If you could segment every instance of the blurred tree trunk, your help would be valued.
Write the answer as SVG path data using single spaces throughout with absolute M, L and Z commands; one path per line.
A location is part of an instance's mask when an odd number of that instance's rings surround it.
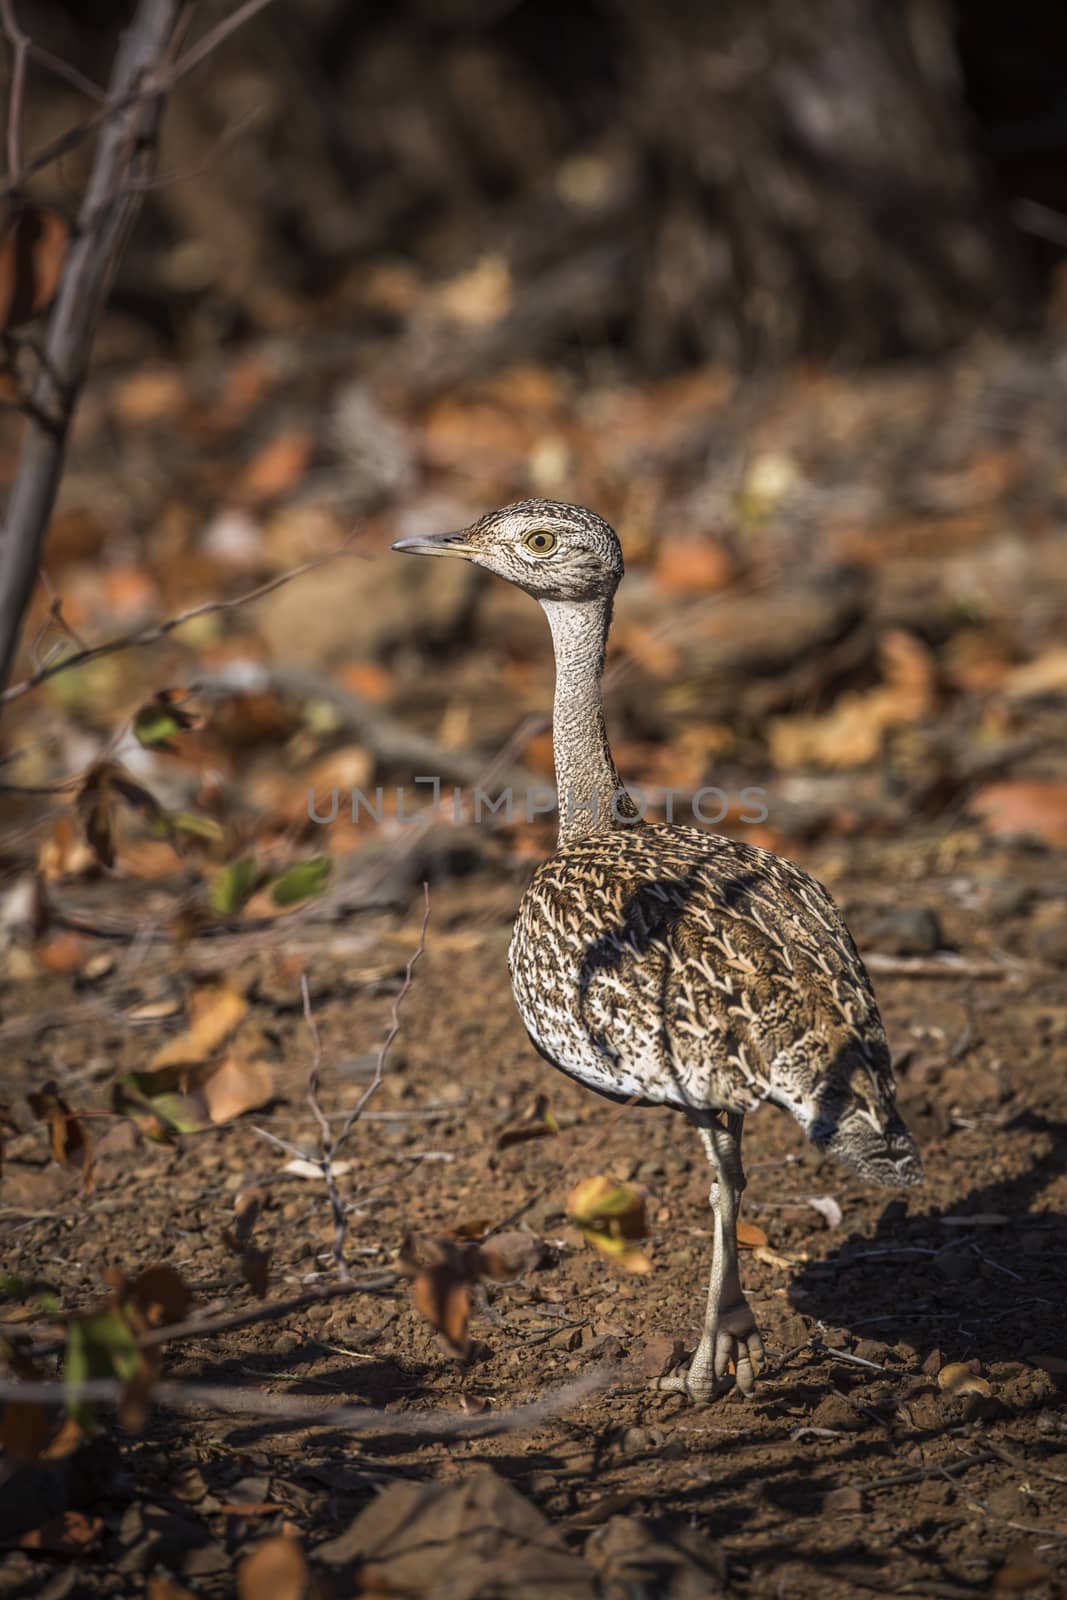
M 1023 298 L 1021 276 L 1007 229 L 979 168 L 959 82 L 950 0 L 725 0 L 696 5 L 689 0 L 612 0 L 625 33 L 628 103 L 642 163 L 641 235 L 632 288 L 639 348 L 647 364 L 662 368 L 694 355 L 750 364 L 817 354 L 853 359 L 937 352 L 982 325 L 1017 321 Z

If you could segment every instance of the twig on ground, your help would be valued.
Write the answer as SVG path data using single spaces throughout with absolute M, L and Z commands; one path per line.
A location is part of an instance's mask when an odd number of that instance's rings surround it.
M 321 1036 L 312 1011 L 307 973 L 301 975 L 301 990 L 304 1018 L 312 1039 L 313 1058 L 308 1077 L 308 1103 L 319 1127 L 321 1152 L 318 1162 L 328 1192 L 334 1224 L 333 1253 L 338 1273 L 342 1280 L 348 1280 L 350 1272 L 343 1252 L 347 1224 L 344 1202 L 339 1191 L 333 1165 L 334 1143 L 328 1119 L 321 1106 L 318 1096 L 322 1055 Z
M 246 1310 L 222 1314 L 216 1317 L 200 1316 L 154 1329 L 137 1341 L 140 1349 L 149 1349 L 189 1339 L 208 1337 L 282 1319 L 294 1313 L 334 1299 L 360 1294 L 381 1295 L 390 1293 L 403 1279 L 397 1273 L 383 1273 L 370 1278 L 335 1282 L 280 1300 L 266 1302 Z M 29 1351 L 34 1357 L 60 1354 L 67 1347 L 65 1338 L 32 1344 Z
M 984 1501 L 971 1494 L 964 1488 L 962 1492 L 965 1503 L 971 1508 L 1003 1526 L 1028 1535 L 1058 1541 L 1067 1540 L 1067 1531 L 1062 1527 L 1050 1528 L 1005 1517 L 995 1511 Z M 960 1471 L 971 1465 L 997 1458 L 991 1451 L 985 1451 L 978 1455 L 968 1457 L 960 1464 L 936 1469 L 945 1477 Z
M 868 1493 L 899 1485 L 926 1481 L 940 1474 L 948 1476 L 964 1472 L 973 1466 L 987 1463 L 995 1458 L 990 1452 L 985 1451 L 948 1466 L 935 1465 L 858 1484 L 853 1486 L 861 1493 Z
M 1004 979 L 1018 972 L 1033 970 L 1031 964 L 1023 962 L 970 961 L 947 952 L 944 956 L 924 957 L 897 956 L 875 951 L 861 952 L 863 961 L 869 971 L 885 976 L 924 978 L 953 978 Z
M 469 1416 L 456 1411 L 397 1412 L 354 1405 L 322 1406 L 304 1397 L 272 1394 L 229 1386 L 198 1384 L 177 1380 L 159 1382 L 150 1393 L 157 1403 L 179 1408 L 203 1407 L 222 1413 L 270 1420 L 281 1426 L 343 1428 L 346 1432 L 442 1437 L 463 1435 L 483 1437 L 537 1425 L 582 1401 L 611 1383 L 614 1369 L 601 1365 L 527 1403 L 496 1412 Z M 99 1403 L 120 1403 L 128 1387 L 119 1379 L 95 1379 L 69 1387 L 65 1382 L 0 1381 L 0 1400 L 47 1404 L 83 1400 Z
M 378 1051 L 373 1075 L 356 1104 L 348 1115 L 334 1144 L 333 1154 L 339 1153 L 370 1100 L 381 1084 L 387 1056 L 400 1030 L 400 1014 L 403 1003 L 411 987 L 415 967 L 425 950 L 425 940 L 431 905 L 428 881 L 423 883 L 424 910 L 417 947 L 408 961 L 403 982 L 393 1001 L 390 1027 Z

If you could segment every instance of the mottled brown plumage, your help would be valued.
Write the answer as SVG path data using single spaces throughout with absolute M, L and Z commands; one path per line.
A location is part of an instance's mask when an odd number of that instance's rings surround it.
M 741 1290 L 736 1260 L 736 1220 L 744 1179 L 740 1161 L 741 1119 L 766 1099 L 792 1112 L 816 1143 L 865 1177 L 883 1184 L 912 1184 L 922 1177 L 917 1149 L 897 1114 L 889 1049 L 868 976 L 836 905 L 824 887 L 794 864 L 763 849 L 693 828 L 645 822 L 619 780 L 605 734 L 600 682 L 614 591 L 622 574 L 621 550 L 613 530 L 591 511 L 554 502 L 524 501 L 489 515 L 461 534 L 403 541 L 394 548 L 463 556 L 519 584 L 540 601 L 550 623 L 558 662 L 553 724 L 560 820 L 558 849 L 538 870 L 521 904 L 508 957 L 517 1006 L 532 1040 L 549 1061 L 584 1084 L 615 1099 L 670 1105 L 685 1112 L 697 1126 L 713 1169 L 713 1266 L 703 1335 L 687 1371 L 663 1382 L 703 1402 L 714 1394 L 732 1360 L 741 1389 L 751 1390 L 763 1345 Z

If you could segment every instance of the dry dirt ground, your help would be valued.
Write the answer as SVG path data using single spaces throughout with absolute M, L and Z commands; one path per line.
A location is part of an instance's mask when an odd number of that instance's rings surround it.
M 921 1140 L 928 1180 L 903 1196 L 873 1189 L 817 1157 L 788 1118 L 768 1108 L 748 1120 L 746 1216 L 765 1230 L 768 1247 L 743 1252 L 743 1274 L 771 1359 L 753 1400 L 731 1393 L 704 1411 L 649 1389 L 673 1338 L 691 1345 L 698 1329 L 709 1244 L 706 1172 L 698 1143 L 678 1115 L 613 1107 L 556 1075 L 528 1046 L 510 1000 L 504 954 L 521 882 L 475 876 L 434 890 L 429 931 L 381 1091 L 347 1147 L 348 1252 L 357 1271 L 389 1268 L 406 1236 L 483 1231 L 515 1214 L 547 1243 L 540 1268 L 476 1297 L 471 1358 L 459 1362 L 412 1304 L 409 1290 L 347 1298 L 168 1350 L 164 1376 L 251 1393 L 387 1409 L 396 1422 L 372 1432 L 160 1404 L 140 1434 L 111 1425 L 70 1458 L 23 1465 L 4 1489 L 8 1544 L 50 1509 L 82 1512 L 82 1547 L 9 1549 L 0 1562 L 4 1596 L 230 1594 L 245 1554 L 280 1529 L 299 1537 L 322 1594 L 657 1596 L 1059 1595 L 1067 1568 L 1067 1416 L 1062 1409 L 1067 1281 L 1067 997 L 1050 952 L 1064 937 L 1064 905 L 1053 854 L 1017 847 L 971 849 L 916 832 L 905 843 L 834 845 L 808 854 L 873 949 L 885 918 L 932 908 L 963 964 L 957 974 L 876 976 L 901 1079 L 902 1109 Z M 92 1192 L 48 1160 L 43 1140 L 17 1143 L 4 1195 L 5 1271 L 52 1284 L 65 1310 L 100 1300 L 104 1270 L 171 1263 L 216 1311 L 254 1306 L 225 1241 L 237 1193 L 256 1183 L 267 1195 L 254 1238 L 272 1251 L 271 1297 L 330 1280 L 332 1227 L 322 1183 L 284 1173 L 287 1157 L 252 1125 L 315 1153 L 318 1134 L 304 1098 L 311 1047 L 293 974 L 306 964 L 323 1051 L 323 1102 L 331 1112 L 352 1105 L 382 1035 L 419 923 L 417 901 L 405 917 L 357 920 L 278 954 L 205 943 L 182 955 L 141 949 L 89 993 L 58 977 L 21 990 L 38 1023 L 8 1015 L 11 1090 L 50 1073 L 89 1109 L 120 1068 L 166 1035 L 174 1020 L 130 1026 L 129 1014 L 164 990 L 182 996 L 206 966 L 238 972 L 279 1079 L 274 1108 L 169 1148 L 142 1141 L 128 1122 L 104 1137 Z M 584 1243 L 563 1213 L 568 1188 L 597 1171 L 647 1186 L 652 1273 L 629 1275 Z M 420 1411 L 448 1409 L 475 1428 L 520 1403 L 542 1399 L 550 1414 L 498 1435 L 408 1431 Z M 559 1134 L 502 1147 L 498 1136 L 547 1094 Z M 311 1593 L 305 1577 L 272 1573 L 268 1564 L 239 1578 L 243 1595 Z M 594 1371 L 596 1390 L 553 1415 L 559 1389 Z M 938 1384 L 939 1369 L 970 1363 L 963 1394 Z M 808 1201 L 826 1195 L 841 1208 L 827 1218 Z

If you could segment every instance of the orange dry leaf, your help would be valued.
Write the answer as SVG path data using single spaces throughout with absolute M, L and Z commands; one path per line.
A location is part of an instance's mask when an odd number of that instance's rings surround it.
M 157 1571 L 149 1576 L 147 1583 L 146 1600 L 197 1600 L 192 1591 L 165 1573 Z
M 299 1542 L 284 1535 L 276 1535 L 261 1542 L 242 1560 L 237 1572 L 237 1600 L 313 1600 L 321 1591 L 309 1567 Z
M 193 1303 L 193 1293 L 175 1269 L 165 1264 L 145 1269 L 123 1289 L 122 1299 L 127 1306 L 135 1306 L 148 1327 L 152 1328 L 181 1321 L 185 1318 Z
M 1052 780 L 1019 780 L 988 785 L 971 798 L 970 809 L 981 818 L 986 832 L 995 837 L 1035 837 L 1052 847 L 1067 845 L 1067 782 Z
M 337 676 L 341 686 L 363 699 L 378 702 L 385 700 L 393 690 L 392 676 L 379 664 L 372 661 L 357 661 L 346 664 Z
M 118 383 L 111 397 L 111 408 L 118 421 L 131 425 L 146 424 L 174 417 L 185 408 L 187 396 L 186 385 L 180 370 L 170 367 L 156 367 L 140 371 Z
M 48 1413 L 42 1405 L 11 1401 L 6 1405 L 0 1418 L 0 1445 L 12 1461 L 34 1461 L 40 1458 L 48 1444 L 52 1431 Z
M 233 1119 L 268 1102 L 274 1095 L 273 1073 L 270 1064 L 260 1060 L 242 1060 L 230 1055 L 200 1087 L 212 1123 L 219 1124 Z
M 786 768 L 814 764 L 829 767 L 859 766 L 873 759 L 881 748 L 883 737 L 890 729 L 917 723 L 932 710 L 935 684 L 933 659 L 922 641 L 900 630 L 890 630 L 880 642 L 884 683 L 870 691 L 843 694 L 826 715 L 785 717 L 772 721 L 770 728 L 770 743 L 776 765 Z
M 422 1269 L 416 1276 L 413 1287 L 413 1298 L 416 1309 L 443 1335 L 446 1341 L 457 1354 L 466 1355 L 469 1349 L 470 1279 L 455 1268 L 451 1262 L 443 1261 Z
M 190 1004 L 191 1020 L 186 1030 L 163 1046 L 152 1059 L 149 1070 L 155 1071 L 163 1067 L 203 1062 L 236 1028 L 248 1010 L 248 1000 L 225 981 L 204 985 L 194 993 Z
M 69 239 L 69 228 L 64 218 L 54 211 L 30 205 L 23 205 L 18 208 L 0 244 L 0 329 L 6 331 L 17 327 L 46 310 L 54 297 L 65 263 Z
M 158 590 L 151 576 L 141 567 L 131 564 L 110 568 L 103 576 L 102 585 L 104 597 L 116 621 L 140 618 L 154 611 L 158 603 Z
M 768 1245 L 768 1238 L 765 1232 L 757 1225 L 743 1219 L 738 1219 L 736 1226 L 736 1235 L 738 1245 L 743 1248 L 755 1248 Z
M 63 815 L 57 819 L 51 832 L 41 845 L 38 858 L 39 869 L 45 881 L 50 882 L 83 874 L 95 865 L 95 856 L 86 842 L 78 833 L 72 815 Z
M 680 594 L 705 594 L 719 591 L 728 585 L 732 576 L 732 562 L 728 551 L 712 539 L 670 539 L 661 547 L 654 574 L 662 586 L 670 592 Z
M 47 1123 L 52 1156 L 62 1166 L 82 1171 L 84 1188 L 91 1189 L 93 1180 L 92 1144 L 84 1125 L 59 1093 L 55 1084 L 49 1081 L 40 1091 L 30 1093 L 27 1098 L 34 1115 Z
M 32 1461 L 41 1458 L 48 1446 L 52 1435 L 52 1422 L 44 1405 L 13 1400 L 6 1405 L 0 1418 L 0 1445 L 11 1460 Z M 5 1344 L 5 1362 L 18 1378 L 28 1382 L 40 1381 L 45 1375 L 37 1363 L 16 1344 Z
M 85 951 L 83 940 L 76 933 L 56 933 L 35 948 L 34 955 L 39 966 L 46 971 L 58 974 L 65 974 L 79 969 L 82 963 Z
M 264 446 L 248 465 L 238 483 L 245 499 L 257 503 L 277 498 L 295 488 L 305 475 L 311 458 L 313 442 L 309 434 L 300 430 L 288 430 L 278 434 Z
M 520 1229 L 492 1238 L 483 1246 L 447 1238 L 408 1235 L 397 1258 L 401 1269 L 413 1277 L 413 1299 L 416 1309 L 440 1332 L 455 1353 L 466 1356 L 470 1348 L 468 1331 L 471 1287 L 485 1278 L 506 1282 L 538 1265 L 544 1250 L 539 1238 Z
M 21 1536 L 17 1542 L 20 1548 L 57 1554 L 77 1556 L 83 1554 L 103 1534 L 104 1522 L 102 1517 L 89 1515 L 76 1511 L 69 1510 Z

